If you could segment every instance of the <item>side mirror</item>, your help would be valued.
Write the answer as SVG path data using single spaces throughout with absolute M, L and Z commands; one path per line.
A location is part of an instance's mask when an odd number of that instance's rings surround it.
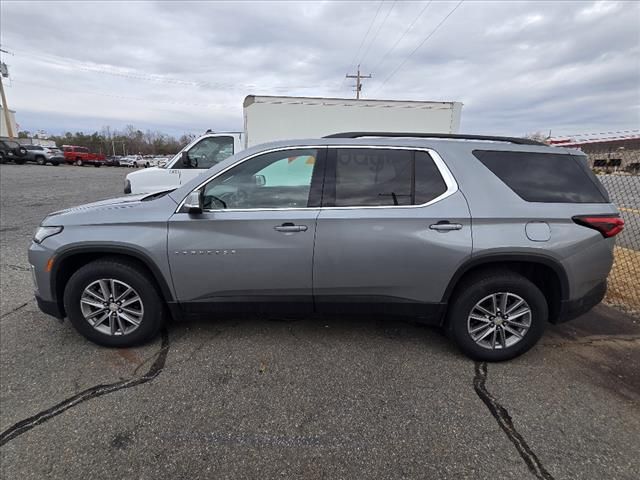
M 201 196 L 201 191 L 197 190 L 190 193 L 185 200 L 183 207 L 183 211 L 185 211 L 191 215 L 202 214 L 203 212 Z
M 257 186 L 262 186 L 266 185 L 266 177 L 263 175 L 254 175 L 254 179 L 256 187 Z

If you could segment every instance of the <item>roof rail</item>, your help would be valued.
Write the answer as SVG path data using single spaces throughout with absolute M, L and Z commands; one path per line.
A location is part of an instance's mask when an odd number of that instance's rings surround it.
M 446 139 L 474 140 L 506 142 L 521 145 L 531 145 L 548 146 L 538 141 L 526 138 L 495 136 L 459 134 L 433 133 L 421 133 L 399 132 L 343 132 L 325 136 L 324 138 L 352 138 L 350 139 L 365 137 L 406 137 L 423 138 Z

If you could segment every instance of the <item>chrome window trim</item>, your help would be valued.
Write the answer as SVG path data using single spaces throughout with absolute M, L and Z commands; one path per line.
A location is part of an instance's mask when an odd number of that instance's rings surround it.
M 447 188 L 443 193 L 430 201 L 419 205 L 365 206 L 316 207 L 296 207 L 229 209 L 204 209 L 203 212 L 245 212 L 268 211 L 290 211 L 303 210 L 307 211 L 330 210 L 381 209 L 410 209 L 427 207 L 441 201 L 457 192 L 459 188 L 456 180 L 439 153 L 430 148 L 418 147 L 374 145 L 333 145 L 309 145 L 280 147 L 262 151 L 239 160 L 201 183 L 188 194 L 180 203 L 174 213 L 179 213 L 190 193 L 198 190 L 208 183 L 237 165 L 261 155 L 282 151 L 292 150 L 342 148 L 400 150 L 422 151 L 428 153 L 432 158 L 444 181 Z

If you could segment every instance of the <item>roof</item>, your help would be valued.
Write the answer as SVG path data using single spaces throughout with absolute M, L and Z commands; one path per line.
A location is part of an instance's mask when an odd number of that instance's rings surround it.
M 582 153 L 572 149 L 561 147 L 542 145 L 520 145 L 499 141 L 490 141 L 404 137 L 380 138 L 370 137 L 353 139 L 347 138 L 318 138 L 287 140 L 283 140 L 256 145 L 242 153 L 248 154 L 281 147 L 328 146 L 360 146 L 386 146 L 395 147 L 428 148 L 436 150 L 490 150 L 558 153 L 583 155 Z

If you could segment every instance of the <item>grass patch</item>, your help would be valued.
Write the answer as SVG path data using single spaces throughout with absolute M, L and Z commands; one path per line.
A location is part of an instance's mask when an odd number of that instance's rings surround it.
M 614 250 L 614 260 L 613 267 L 608 278 L 608 289 L 605 301 L 610 304 L 622 307 L 624 310 L 640 316 L 640 251 L 630 249 L 616 246 Z

